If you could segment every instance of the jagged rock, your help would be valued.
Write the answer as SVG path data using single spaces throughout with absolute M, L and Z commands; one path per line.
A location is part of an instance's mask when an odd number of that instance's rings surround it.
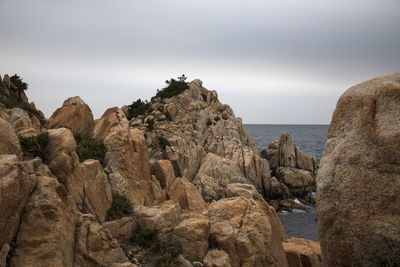
M 122 217 L 124 218 L 114 220 L 112 221 L 104 222 L 103 226 L 112 234 L 113 238 L 117 239 L 120 244 L 128 244 L 130 241 L 131 236 L 137 226 L 136 220 L 132 217 Z
M 157 179 L 155 175 L 151 175 L 151 193 L 154 197 L 154 201 L 153 202 L 154 205 L 157 205 L 165 201 L 166 199 L 166 190 L 164 190 L 162 189 L 158 179 Z
M 204 159 L 202 164 L 198 172 L 198 174 L 193 182 L 205 200 L 209 202 L 212 200 L 218 200 L 226 196 L 226 188 L 228 184 L 233 183 L 244 183 L 249 182 L 245 177 L 243 173 L 237 165 L 237 164 L 229 159 L 220 157 L 212 153 L 208 153 Z
M 104 222 L 105 217 L 108 210 L 112 202 L 111 188 L 106 174 L 104 172 L 98 160 L 89 159 L 82 163 L 82 176 L 84 183 L 84 203 L 87 209 L 96 217 L 97 221 L 101 223 Z
M 183 210 L 200 210 L 205 207 L 205 203 L 202 197 L 194 185 L 185 178 L 176 178 L 174 184 L 168 189 L 167 194 L 170 199 L 178 203 Z
M 62 107 L 57 109 L 48 120 L 44 126 L 49 129 L 54 128 L 64 127 L 68 128 L 75 134 L 82 134 L 87 136 L 91 136 L 94 125 L 93 115 L 91 110 L 87 104 L 78 96 L 74 96 L 65 100 Z
M 11 115 L 10 122 L 14 128 L 17 134 L 20 136 L 28 137 L 38 135 L 40 131 L 40 121 L 38 126 L 36 121 L 39 120 L 35 117 L 33 117 L 35 122 L 35 126 L 34 124 L 29 116 L 25 111 L 20 108 L 13 108 L 12 111 Z
M 117 108 L 110 108 L 105 112 L 101 118 L 97 120 L 93 132 L 93 136 L 96 140 L 104 142 L 107 151 L 105 159 L 106 163 L 106 169 L 110 172 L 109 177 L 112 191 L 121 195 L 125 195 L 134 205 L 150 205 L 155 197 L 151 195 L 151 180 L 149 163 L 143 163 L 150 161 L 144 152 L 146 150 L 143 136 L 139 130 L 130 130 L 128 121 L 122 111 Z
M 400 264 L 400 258 L 400 149 L 400 71 L 391 75 L 379 77 L 354 86 L 347 90 L 340 98 L 337 104 L 328 133 L 328 138 L 318 174 L 317 181 L 317 206 L 318 228 L 321 245 L 324 266 L 338 266 L 342 265 L 357 266 L 375 266 L 385 263 Z
M 66 188 L 53 177 L 39 176 L 37 179 L 37 188 L 31 196 L 23 214 L 16 241 L 15 255 L 11 258 L 11 266 L 73 266 L 74 238 L 76 218 L 74 214 L 75 207 L 73 202 L 68 195 Z
M 287 198 L 287 196 L 283 190 L 282 185 L 275 177 L 272 177 L 271 182 L 271 199 L 278 199 L 278 200 Z
M 316 162 L 314 157 L 306 154 L 301 151 L 298 147 L 299 146 L 295 146 L 296 161 L 297 163 L 298 168 L 301 169 L 309 171 L 314 172 L 318 169 L 318 166 Z
M 15 162 L 11 163 L 6 163 L 0 164 L 0 208 L 1 212 L 0 221 L 0 248 L 5 244 L 11 244 L 17 232 L 21 218 L 20 217 L 27 201 L 35 186 L 36 180 L 34 176 L 29 175 L 25 164 L 21 162 Z
M 292 237 L 282 243 L 286 254 L 289 266 L 294 266 L 305 267 L 307 266 L 318 267 L 322 266 L 321 252 L 320 243 L 312 241 L 301 238 L 296 238 Z
M 229 198 L 225 198 L 209 205 L 207 213 L 203 213 L 211 222 L 211 227 L 210 234 L 215 236 L 218 244 L 218 248 L 222 249 L 229 255 L 230 261 L 232 266 L 287 266 L 287 260 L 282 245 L 285 236 L 282 227 L 274 209 L 267 204 L 261 197 L 256 201 L 252 198 L 239 197 Z
M 76 266 L 108 266 L 114 263 L 124 263 L 129 261 L 124 252 L 120 247 L 118 241 L 112 238 L 114 237 L 100 225 L 94 222 L 93 218 L 89 215 L 84 215 L 79 217 L 76 232 L 76 241 L 74 258 Z
M 154 174 L 159 181 L 160 183 L 161 188 L 166 189 L 170 188 L 170 186 L 174 183 L 175 177 L 173 167 L 170 161 L 168 160 L 160 160 L 156 162 L 155 162 L 152 167 L 153 171 Z
M 17 155 L 13 154 L 0 154 L 0 164 L 6 163 L 17 162 L 18 160 L 18 159 Z
M 181 209 L 179 204 L 171 202 L 173 201 L 168 201 L 158 205 L 151 207 L 139 206 L 134 209 L 134 213 L 137 220 L 138 225 L 143 229 L 159 230 L 168 228 L 175 225 L 179 221 L 181 213 Z
M 19 140 L 11 124 L 8 122 L 0 118 L 0 154 L 16 154 L 20 160 L 21 158 L 22 160 L 22 154 L 20 145 Z
M 182 254 L 180 254 L 177 259 L 177 263 L 178 263 L 180 267 L 193 267 L 193 266 L 188 260 L 184 258 Z
M 247 184 L 236 183 L 232 184 L 228 184 L 226 192 L 226 194 L 228 198 L 238 196 L 242 196 L 248 199 L 252 199 L 256 200 L 259 198 L 259 194 L 255 188 L 254 187 L 254 186 Z
M 210 223 L 207 219 L 201 218 L 189 218 L 179 223 L 174 229 L 171 234 L 171 243 L 175 245 L 181 252 L 185 258 L 191 261 L 202 261 L 207 251 L 208 247 L 208 240 L 210 228 Z
M 63 128 L 59 128 L 57 129 L 52 129 L 48 130 L 48 136 L 49 140 L 46 149 L 49 169 L 56 175 L 58 180 L 66 186 L 67 190 L 81 209 L 84 199 L 84 182 L 82 168 L 79 162 L 78 156 L 75 151 L 76 147 L 76 143 L 74 137 L 69 129 Z
M 297 167 L 295 150 L 292 140 L 291 136 L 287 133 L 283 133 L 280 138 L 279 145 L 279 166 L 296 168 Z
M 268 198 L 270 191 L 270 172 L 268 161 L 261 158 L 258 149 L 250 136 L 246 134 L 243 128 L 241 118 L 236 118 L 230 106 L 221 104 L 215 91 L 211 92 L 204 88 L 201 81 L 197 79 L 189 83 L 189 89 L 176 96 L 164 99 L 156 98 L 152 99 L 151 106 L 156 109 L 146 118 L 151 116 L 155 118 L 153 130 L 146 129 L 144 124 L 137 126 L 146 132 L 146 139 L 150 149 L 150 157 L 155 161 L 162 159 L 169 159 L 173 166 L 176 177 L 184 177 L 195 184 L 198 189 L 202 194 L 206 201 L 217 200 L 225 195 L 226 184 L 236 182 L 242 182 L 254 185 L 258 191 Z M 215 165 L 221 164 L 221 166 L 214 166 L 215 170 L 226 169 L 222 175 L 234 175 L 225 181 L 213 176 L 215 174 L 219 176 L 218 171 L 211 171 L 212 175 L 205 174 L 204 164 L 211 168 L 210 164 Z M 165 138 L 172 144 L 164 149 L 158 145 L 159 135 Z M 162 120 L 159 113 L 168 112 L 172 120 Z M 210 162 L 211 153 L 220 158 L 215 162 Z M 229 172 L 226 163 L 232 168 Z
M 231 265 L 230 260 L 228 255 L 224 250 L 216 249 L 211 249 L 213 250 L 209 250 L 205 256 L 203 262 L 205 267 L 231 267 Z
M 276 173 L 277 177 L 279 177 L 279 180 L 287 186 L 289 190 L 291 195 L 298 197 L 305 197 L 315 191 L 315 178 L 311 172 L 304 170 L 288 167 L 279 167 Z

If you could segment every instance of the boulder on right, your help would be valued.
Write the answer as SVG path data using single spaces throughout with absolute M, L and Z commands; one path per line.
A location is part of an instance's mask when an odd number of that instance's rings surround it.
M 340 98 L 335 109 L 328 134 L 328 138 L 317 176 L 317 206 L 318 228 L 324 266 L 375 266 L 383 264 L 387 266 L 395 266 L 400 263 L 400 71 L 391 75 L 379 77 L 362 83 L 348 89 Z

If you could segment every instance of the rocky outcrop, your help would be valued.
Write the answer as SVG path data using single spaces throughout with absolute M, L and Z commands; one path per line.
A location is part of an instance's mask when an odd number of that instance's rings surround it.
M 89 107 L 79 96 L 75 96 L 65 100 L 62 107 L 57 109 L 48 120 L 44 127 L 49 129 L 62 127 L 67 128 L 71 130 L 73 134 L 80 134 L 88 136 L 91 136 L 94 125 L 93 115 Z
M 376 78 L 351 87 L 340 98 L 335 109 L 328 134 L 328 138 L 318 174 L 317 181 L 317 206 L 318 228 L 324 266 L 376 266 L 384 263 L 393 266 L 400 263 L 400 136 L 400 72 L 390 75 Z
M 30 118 L 26 111 L 20 108 L 15 108 L 11 110 L 10 124 L 11 123 L 12 124 L 18 136 L 28 137 L 38 135 L 40 132 L 40 128 L 41 126 L 39 120 L 35 117 L 33 116 Z
M 20 217 L 25 206 L 28 201 L 30 195 L 35 187 L 36 177 L 29 175 L 27 167 L 24 162 L 13 162 L 11 163 L 0 163 L 0 208 L 1 212 L 0 221 L 0 248 L 6 244 L 11 244 L 17 232 L 20 222 Z
M 106 169 L 110 174 L 108 175 L 113 193 L 115 193 L 126 196 L 133 204 L 144 205 L 150 205 L 154 198 L 151 193 L 151 180 L 149 159 L 147 153 L 142 153 L 146 150 L 143 134 L 139 131 L 129 129 L 129 124 L 123 112 L 117 108 L 110 108 L 105 112 L 101 118 L 97 120 L 93 132 L 94 139 L 103 142 L 107 150 L 105 159 L 106 163 Z
M 20 158 L 22 158 L 22 154 L 20 145 L 19 140 L 11 124 L 8 122 L 0 118 L 0 154 L 15 154 Z
M 301 238 L 296 238 L 292 237 L 282 243 L 286 254 L 289 266 L 296 266 L 300 267 L 313 266 L 318 267 L 322 266 L 321 252 L 320 243 L 312 241 Z
M 277 209 L 291 210 L 294 208 L 300 208 L 294 201 L 295 198 L 300 199 L 302 203 L 311 204 L 315 203 L 315 199 L 312 194 L 316 189 L 315 177 L 318 169 L 315 158 L 304 153 L 295 145 L 293 143 L 291 136 L 287 133 L 283 133 L 280 138 L 280 140 L 273 140 L 268 147 L 268 153 L 266 150 L 263 154 L 270 163 L 271 168 L 271 172 L 273 176 L 271 180 L 271 204 Z M 299 206 L 305 208 L 305 206 Z
M 216 200 L 225 197 L 226 184 L 240 182 L 254 185 L 259 193 L 263 194 L 268 199 L 270 194 L 271 176 L 268 161 L 261 158 L 258 149 L 250 136 L 244 131 L 241 119 L 236 117 L 230 107 L 219 102 L 217 92 L 205 89 L 199 79 L 188 83 L 189 88 L 178 95 L 167 98 L 154 97 L 150 103 L 152 113 L 135 117 L 129 123 L 134 127 L 138 127 L 145 132 L 145 136 L 150 148 L 150 158 L 155 161 L 166 159 L 171 161 L 176 177 L 183 177 L 194 183 L 206 201 Z M 162 140 L 164 145 L 159 145 Z M 148 122 L 152 122 L 150 127 Z

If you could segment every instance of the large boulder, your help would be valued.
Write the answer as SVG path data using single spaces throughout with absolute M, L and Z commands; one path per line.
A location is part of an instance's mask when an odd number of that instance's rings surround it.
M 74 258 L 75 229 L 76 219 L 74 214 L 76 209 L 72 200 L 66 190 L 65 186 L 61 184 L 53 177 L 41 176 L 37 177 L 37 188 L 31 196 L 23 214 L 16 241 L 15 255 L 11 258 L 11 266 L 72 266 Z
M 233 183 L 249 183 L 244 174 L 237 164 L 231 160 L 227 158 L 223 158 L 216 155 L 212 153 L 208 153 L 204 159 L 200 168 L 198 174 L 193 182 L 206 201 L 218 200 L 226 196 L 226 188 L 228 184 Z
M 103 114 L 101 118 L 97 120 L 93 132 L 94 139 L 103 142 L 107 150 L 105 159 L 106 165 L 106 169 L 109 173 L 109 179 L 113 193 L 115 193 L 126 196 L 134 205 L 150 205 L 155 197 L 151 193 L 151 178 L 148 154 L 143 151 L 147 150 L 143 135 L 140 130 L 130 130 L 128 121 L 123 112 L 117 108 L 110 108 Z
M 283 246 L 286 254 L 289 266 L 308 267 L 306 266 L 318 267 L 322 267 L 321 251 L 320 244 L 317 242 L 300 238 L 293 237 L 283 242 Z
M 11 124 L 8 122 L 0 118 L 0 154 L 15 154 L 20 158 L 22 158 L 22 154 L 20 145 L 19 140 Z
M 335 109 L 329 130 L 327 144 L 322 158 L 317 180 L 317 206 L 318 228 L 322 251 L 324 266 L 375 266 L 385 263 L 400 264 L 400 83 L 400 71 L 391 75 L 379 77 L 362 83 L 348 89 L 340 98 Z
M 170 199 L 178 203 L 183 210 L 200 210 L 205 207 L 205 203 L 202 197 L 194 185 L 185 178 L 176 178 L 174 184 L 168 189 L 167 194 Z
M 315 191 L 315 179 L 314 174 L 310 172 L 305 170 L 295 168 L 287 167 L 279 167 L 277 170 L 276 175 L 282 183 L 287 186 L 291 195 L 296 197 L 303 198 Z
M 68 128 L 75 134 L 80 134 L 88 136 L 91 136 L 94 125 L 93 115 L 91 110 L 87 104 L 78 96 L 74 96 L 65 100 L 62 107 L 57 109 L 48 120 L 45 125 L 46 128 L 55 128 L 64 127 Z
M 28 137 L 38 135 L 40 132 L 40 121 L 38 126 L 36 122 L 37 118 L 32 116 L 32 120 L 29 116 L 23 109 L 19 108 L 13 108 L 11 114 L 10 123 L 12 124 L 17 134 L 20 136 Z M 34 122 L 32 122 L 33 119 Z
M 17 232 L 20 222 L 20 217 L 30 195 L 35 188 L 36 178 L 34 175 L 29 175 L 26 165 L 21 162 L 15 162 L 11 163 L 0 163 L 0 208 L 1 212 L 0 221 L 0 248 L 6 244 L 11 244 Z
M 230 192 L 238 196 L 230 198 L 225 198 L 210 204 L 208 211 L 203 213 L 211 222 L 210 236 L 215 236 L 219 248 L 225 251 L 229 256 L 231 266 L 287 266 L 287 260 L 282 245 L 285 236 L 283 228 L 274 209 L 265 202 L 254 187 L 250 188 L 246 185 L 236 184 L 230 187 Z

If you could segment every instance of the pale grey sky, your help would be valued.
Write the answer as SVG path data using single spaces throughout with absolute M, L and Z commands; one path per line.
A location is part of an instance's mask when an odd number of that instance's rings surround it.
M 154 95 L 157 89 L 164 87 L 164 80 L 184 73 L 191 79 L 200 78 L 206 88 L 217 91 L 222 102 L 231 106 L 244 123 L 291 123 L 298 124 L 329 123 L 338 98 L 349 87 L 361 81 L 400 70 L 400 0 L 278 0 L 218 0 L 145 0 L 68 0 L 0 0 L 0 75 L 18 73 L 29 85 L 28 96 L 48 117 L 68 97 L 78 95 L 91 107 L 95 117 L 99 117 L 109 107 L 129 104 L 138 98 L 146 99 Z

